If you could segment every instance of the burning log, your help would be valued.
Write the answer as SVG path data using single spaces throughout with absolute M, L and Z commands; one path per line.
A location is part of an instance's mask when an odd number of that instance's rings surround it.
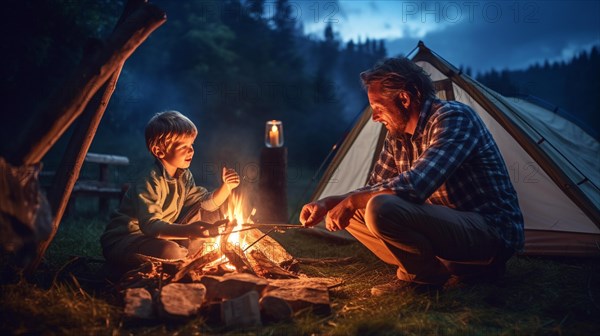
M 190 273 L 194 271 L 202 270 L 203 267 L 221 257 L 220 251 L 217 250 L 210 252 L 203 255 L 198 258 L 193 259 L 187 264 L 182 266 L 173 277 L 171 281 L 173 282 L 177 282 L 184 278 L 188 274 L 193 277 Z
M 298 261 L 291 255 L 274 239 L 269 236 L 263 237 L 264 235 L 261 231 L 257 229 L 247 230 L 245 241 L 253 243 L 259 239 L 261 239 L 249 248 L 247 248 L 246 254 L 250 254 L 254 251 L 259 251 L 269 260 L 280 267 L 290 271 L 297 271 L 298 267 Z
M 222 247 L 221 251 L 227 258 L 230 264 L 232 264 L 238 272 L 243 273 L 250 273 L 254 275 L 258 275 L 254 270 L 247 257 L 238 245 L 236 245 L 226 242 L 222 243 Z
M 252 268 L 257 275 L 265 278 L 276 279 L 291 279 L 298 278 L 297 275 L 280 267 L 272 261 L 260 250 L 251 250 L 246 256 Z
M 251 245 L 242 250 L 240 246 L 229 241 L 231 232 L 225 233 L 221 238 L 221 251 L 226 257 L 229 263 L 234 266 L 237 272 L 244 272 L 249 273 L 267 278 L 297 278 L 297 276 L 283 268 L 281 265 L 294 266 L 298 263 L 278 242 L 255 229 L 245 231 L 245 236 L 243 241 L 251 242 Z M 236 235 L 238 232 L 233 231 Z
M 231 234 L 234 227 L 229 224 L 238 224 L 234 221 L 229 223 L 225 227 L 225 233 L 221 237 L 221 242 L 220 251 L 225 255 L 229 262 L 229 263 L 233 265 L 238 272 L 246 272 L 244 271 L 252 272 L 252 268 L 247 264 L 247 260 L 243 252 L 238 245 L 233 244 L 228 240 Z

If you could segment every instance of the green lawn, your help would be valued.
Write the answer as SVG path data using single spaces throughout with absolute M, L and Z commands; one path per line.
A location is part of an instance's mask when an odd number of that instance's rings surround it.
M 310 334 L 345 335 L 596 335 L 600 332 L 600 264 L 598 260 L 541 258 L 520 256 L 510 260 L 505 278 L 497 284 L 463 285 L 440 292 L 420 294 L 408 290 L 398 296 L 378 298 L 370 297 L 370 286 L 394 279 L 394 269 L 382 263 L 358 243 L 334 244 L 296 230 L 274 235 L 295 257 L 355 257 L 355 261 L 341 265 L 303 265 L 300 271 L 311 276 L 327 276 L 343 278 L 345 284 L 330 291 L 333 314 L 324 317 L 305 312 L 298 314 L 292 322 L 264 326 L 256 329 L 228 331 L 206 324 L 202 316 L 177 324 L 166 324 L 159 321 L 140 323 L 124 319 L 119 295 L 106 285 L 89 282 L 70 266 L 71 255 L 101 258 L 98 238 L 105 222 L 99 219 L 79 217 L 65 221 L 47 254 L 47 259 L 34 278 L 26 282 L 7 275 L 4 262 L 0 304 L 0 334 L 67 334 L 86 335 L 167 334 L 172 335 L 217 334 L 281 335 Z M 88 264 L 93 274 L 96 264 Z

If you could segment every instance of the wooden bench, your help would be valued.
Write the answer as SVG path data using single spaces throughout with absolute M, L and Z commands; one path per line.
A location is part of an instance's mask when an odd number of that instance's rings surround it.
M 109 209 L 109 199 L 114 198 L 120 200 L 127 188 L 126 185 L 118 185 L 111 181 L 109 177 L 109 166 L 124 166 L 129 164 L 129 159 L 124 156 L 105 154 L 91 153 L 87 153 L 83 164 L 98 164 L 99 168 L 99 174 L 97 180 L 86 180 L 78 179 L 73 188 L 71 195 L 71 207 L 75 206 L 75 201 L 77 197 L 86 196 L 99 197 L 99 211 L 102 213 L 107 213 Z
M 109 209 L 109 203 L 110 199 L 121 199 L 128 186 L 126 184 L 119 185 L 110 179 L 110 175 L 109 166 L 124 166 L 129 164 L 129 159 L 123 156 L 107 154 L 87 153 L 84 162 L 84 167 L 90 164 L 97 164 L 99 169 L 98 177 L 95 179 L 84 178 L 80 177 L 76 182 L 73 188 L 70 199 L 69 205 L 66 210 L 66 213 L 72 213 L 74 209 L 76 198 L 81 197 L 98 197 L 99 210 L 105 214 Z M 41 187 L 47 191 L 52 187 L 52 180 L 54 179 L 55 171 L 44 171 L 43 169 L 40 173 L 40 181 Z

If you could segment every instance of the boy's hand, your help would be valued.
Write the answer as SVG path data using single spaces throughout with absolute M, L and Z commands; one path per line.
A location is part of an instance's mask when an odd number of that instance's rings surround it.
M 240 184 L 240 178 L 238 174 L 234 169 L 230 169 L 225 167 L 223 167 L 222 172 L 222 178 L 223 182 L 228 189 L 230 192 Z
M 189 235 L 194 238 L 206 238 L 215 237 L 221 235 L 225 233 L 226 225 L 230 222 L 227 218 L 223 220 L 220 220 L 213 223 L 208 223 L 200 221 L 188 224 L 189 231 Z M 236 226 L 234 222 L 230 227 Z

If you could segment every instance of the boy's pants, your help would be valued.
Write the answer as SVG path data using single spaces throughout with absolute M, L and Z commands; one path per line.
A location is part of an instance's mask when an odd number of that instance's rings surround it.
M 503 273 L 506 262 L 514 252 L 506 248 L 496 232 L 485 220 L 482 216 L 476 213 L 458 211 L 444 206 L 412 203 L 393 195 L 378 195 L 368 202 L 366 209 L 357 211 L 346 229 L 384 262 L 398 266 L 397 275 L 400 280 L 422 284 L 443 285 L 452 273 L 463 278 L 482 276 L 497 276 Z
M 180 260 L 189 257 L 194 257 L 218 248 L 216 238 L 183 239 L 179 240 L 170 240 L 150 237 L 140 233 L 139 235 L 131 236 L 119 242 L 110 250 L 105 253 L 105 257 L 120 268 L 126 269 L 140 264 L 140 260 L 139 255 L 146 256 L 168 260 Z M 201 210 L 199 205 L 184 210 L 176 222 L 180 224 L 185 224 L 201 220 L 211 223 L 219 219 L 219 214 L 216 212 L 209 213 Z M 119 255 L 115 257 L 113 251 L 119 251 Z
M 216 238 L 181 239 L 183 240 L 170 240 L 151 238 L 147 238 L 144 242 L 137 247 L 138 253 L 164 259 L 183 259 L 189 257 L 194 257 L 202 254 L 216 248 Z M 183 211 L 176 222 L 179 224 L 186 224 L 201 220 L 210 223 L 220 219 L 218 213 L 209 213 L 201 209 L 199 204 Z

